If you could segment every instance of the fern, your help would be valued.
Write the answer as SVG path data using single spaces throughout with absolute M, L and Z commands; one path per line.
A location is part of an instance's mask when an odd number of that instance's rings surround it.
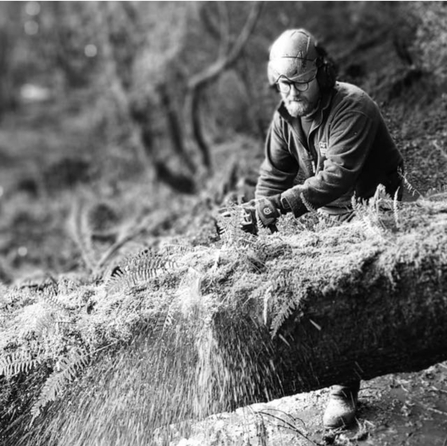
M 402 180 L 404 187 L 406 187 L 410 193 L 414 196 L 417 194 L 420 197 L 422 197 L 422 194 L 415 188 L 413 186 L 407 178 L 402 169 L 398 169 L 398 174 L 399 176 Z
M 395 223 L 397 228 L 401 227 L 400 226 L 399 209 L 399 202 L 400 204 L 398 197 L 399 188 L 398 188 L 395 193 L 393 199 L 393 211 Z
M 96 258 L 97 254 L 95 251 L 92 241 L 92 237 L 93 233 L 86 220 L 86 203 L 83 196 L 81 199 L 74 203 L 71 218 L 69 221 L 69 230 L 73 239 L 78 246 L 83 260 L 88 269 L 93 270 L 97 261 Z
M 64 312 L 69 310 L 69 308 L 62 302 L 58 299 L 57 295 L 57 291 L 53 287 L 52 289 L 46 290 L 45 289 L 41 296 L 44 302 L 51 308 L 58 311 Z
M 6 294 L 6 289 L 0 282 L 0 325 L 2 325 L 8 318 L 7 313 L 8 305 L 12 302 L 8 299 L 2 294 Z
M 282 304 L 272 322 L 271 327 L 271 335 L 273 339 L 278 333 L 283 324 L 293 313 L 299 309 L 301 302 L 301 298 L 293 294 L 289 294 L 290 298 L 285 300 Z
M 167 244 L 162 247 L 158 253 L 158 255 L 164 255 L 171 256 L 177 254 L 185 254 L 190 253 L 193 249 L 193 247 L 189 245 L 174 243 L 170 244 Z
M 354 197 L 352 199 L 352 205 L 355 215 L 366 233 L 372 233 L 378 235 L 382 235 L 383 227 L 380 221 L 378 208 L 376 200 L 371 199 L 370 203 L 358 200 Z
M 393 197 L 387 194 L 385 187 L 381 184 L 379 184 L 373 197 L 367 201 L 356 200 L 353 196 L 352 204 L 357 220 L 361 222 L 366 233 L 367 232 L 371 232 L 382 237 L 385 231 L 391 227 L 400 228 L 399 210 L 400 210 L 398 195 L 398 190 Z
M 38 359 L 33 359 L 30 352 L 24 351 L 19 351 L 11 354 L 5 357 L 0 357 L 0 375 L 4 375 L 8 379 L 21 373 L 27 373 L 37 365 L 41 361 Z
M 70 308 L 67 305 L 60 301 L 54 291 L 50 290 L 50 291 L 45 290 L 40 296 L 44 304 L 40 306 L 41 311 L 35 312 L 33 315 L 33 319 L 30 323 L 30 327 L 35 334 L 40 337 L 51 333 L 57 329 L 58 324 L 63 323 L 70 324 L 71 322 L 65 318 L 69 315 Z
M 89 364 L 89 355 L 76 349 L 70 353 L 70 358 L 59 358 L 56 368 L 46 381 L 41 391 L 39 398 L 32 408 L 31 413 L 34 419 L 40 414 L 42 409 L 50 402 L 55 401 L 58 396 L 63 392 L 67 384 L 74 380 L 80 371 L 84 369 Z
M 277 272 L 271 280 L 271 285 L 272 291 L 282 290 L 286 289 L 293 279 L 293 271 L 279 270 L 281 271 Z
M 52 332 L 56 327 L 56 319 L 51 311 L 45 311 L 39 315 L 36 319 L 33 326 L 33 330 L 36 335 L 40 337 L 44 335 Z
M 250 238 L 250 234 L 242 230 L 241 224 L 244 219 L 245 212 L 242 206 L 233 204 L 226 208 L 224 212 L 220 213 L 217 218 L 219 233 L 223 241 L 230 246 L 237 245 L 242 241 L 246 241 Z M 256 224 L 259 230 L 258 221 Z
M 145 285 L 153 279 L 177 265 L 168 257 L 157 254 L 150 250 L 145 250 L 144 252 L 135 256 L 129 258 L 125 264 L 117 269 L 107 282 L 106 287 L 107 292 L 115 292 L 124 291 L 141 287 Z
M 166 330 L 173 326 L 174 324 L 175 314 L 178 309 L 178 304 L 175 300 L 169 306 L 165 316 L 162 330 L 162 334 L 166 332 Z

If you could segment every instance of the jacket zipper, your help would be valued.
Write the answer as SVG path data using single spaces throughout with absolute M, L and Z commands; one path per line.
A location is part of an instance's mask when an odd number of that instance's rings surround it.
M 318 155 L 314 146 L 310 142 L 310 138 L 312 134 L 317 128 L 315 128 L 309 132 L 309 135 L 303 141 L 300 137 L 300 130 L 296 126 L 301 125 L 297 120 L 292 122 L 292 128 L 297 138 L 308 153 L 310 157 L 310 162 L 313 174 L 315 176 L 317 172 L 317 166 L 316 161 L 318 161 Z M 307 148 L 305 144 L 305 143 L 307 143 Z M 302 132 L 304 136 L 304 132 Z
M 308 137 L 307 136 L 307 141 L 311 158 L 312 167 L 313 171 L 313 173 L 315 176 L 317 172 L 318 162 L 319 156 L 314 144 L 311 141 L 311 137 L 316 128 L 314 128 L 314 129 L 310 131 Z

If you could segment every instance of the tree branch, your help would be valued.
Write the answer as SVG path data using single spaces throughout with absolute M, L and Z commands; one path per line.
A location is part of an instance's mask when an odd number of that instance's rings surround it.
M 226 69 L 236 62 L 254 29 L 261 14 L 263 6 L 263 2 L 256 2 L 253 6 L 242 30 L 231 50 L 225 55 L 219 58 L 209 67 L 191 78 L 188 84 L 188 88 L 192 90 L 205 84 L 208 84 L 213 81 Z
M 207 169 L 211 172 L 211 159 L 208 146 L 204 137 L 200 117 L 200 99 L 202 91 L 205 87 L 215 80 L 240 57 L 242 51 L 254 29 L 262 11 L 263 6 L 263 2 L 256 2 L 251 9 L 246 22 L 232 48 L 227 51 L 225 55 L 220 55 L 216 61 L 205 70 L 192 77 L 188 83 L 188 92 L 190 96 L 189 105 L 189 113 L 191 117 L 193 133 L 195 139 L 203 158 L 203 162 Z M 226 47 L 225 43 L 221 48 Z M 228 42 L 229 38 L 224 41 Z

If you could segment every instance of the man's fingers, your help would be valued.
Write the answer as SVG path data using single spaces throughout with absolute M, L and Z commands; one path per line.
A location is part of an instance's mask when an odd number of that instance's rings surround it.
M 246 210 L 245 208 L 242 217 L 242 225 L 246 225 L 253 224 L 254 222 L 254 213 Z

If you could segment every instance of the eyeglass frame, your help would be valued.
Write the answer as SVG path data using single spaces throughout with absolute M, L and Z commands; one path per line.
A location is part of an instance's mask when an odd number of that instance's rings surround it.
M 290 93 L 292 86 L 299 92 L 304 92 L 308 90 L 309 88 L 309 84 L 316 78 L 316 74 L 315 72 L 315 76 L 311 79 L 305 82 L 296 82 L 292 81 L 287 78 L 283 79 L 280 78 L 276 83 L 279 92 L 286 94 Z M 289 88 L 285 89 L 287 90 L 281 89 L 280 84 Z M 296 87 L 298 86 L 304 86 L 302 87 Z

